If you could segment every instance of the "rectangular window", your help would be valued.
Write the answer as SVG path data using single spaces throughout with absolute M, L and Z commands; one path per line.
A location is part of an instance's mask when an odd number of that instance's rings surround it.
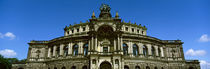
M 74 33 L 74 29 L 72 29 L 72 33 Z
M 144 33 L 144 31 L 142 31 L 142 36 Z
M 128 27 L 125 27 L 125 30 L 128 31 Z
M 79 32 L 79 28 L 78 27 L 77 32 Z
M 103 47 L 103 52 L 108 52 L 108 47 Z
M 67 35 L 69 35 L 69 31 L 67 31 Z
M 137 30 L 137 33 L 139 33 L 139 30 Z
M 132 32 L 134 32 L 134 28 L 132 28 Z
M 85 28 L 85 27 L 83 27 L 83 31 L 87 30 Z

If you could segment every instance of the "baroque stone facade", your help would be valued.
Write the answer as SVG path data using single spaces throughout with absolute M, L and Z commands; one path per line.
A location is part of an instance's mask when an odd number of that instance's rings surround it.
M 153 37 L 147 35 L 147 28 L 139 24 L 128 22 L 128 23 L 121 20 L 117 12 L 114 18 L 110 13 L 111 8 L 107 4 L 103 4 L 100 8 L 100 13 L 99 17 L 96 17 L 94 11 L 90 20 L 84 23 L 67 26 L 64 28 L 65 34 L 64 36 L 56 38 L 51 40 L 45 41 L 38 41 L 32 40 L 29 44 L 29 48 L 28 52 L 27 61 L 21 68 L 28 69 L 200 69 L 199 60 L 185 60 L 183 50 L 183 48 L 181 40 L 161 40 L 157 38 Z M 13 64 L 13 69 L 18 69 L 19 65 Z

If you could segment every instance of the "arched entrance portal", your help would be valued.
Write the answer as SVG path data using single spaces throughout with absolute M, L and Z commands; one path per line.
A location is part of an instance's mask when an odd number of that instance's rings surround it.
M 108 62 L 103 62 L 100 64 L 100 68 L 98 69 L 112 69 L 112 67 L 110 63 Z
M 98 40 L 102 40 L 106 38 L 106 39 L 110 39 L 109 40 L 114 38 L 115 36 L 114 31 L 112 27 L 108 25 L 103 25 L 99 27 L 97 31 Z
M 25 69 L 23 68 L 17 68 L 20 69 Z
M 189 69 L 195 69 L 193 67 L 189 67 Z

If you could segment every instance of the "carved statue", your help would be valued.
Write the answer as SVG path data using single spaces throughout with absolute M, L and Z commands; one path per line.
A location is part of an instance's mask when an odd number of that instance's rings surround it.
M 101 11 L 109 12 L 111 8 L 110 9 L 109 5 L 105 4 L 102 4 L 100 8 Z

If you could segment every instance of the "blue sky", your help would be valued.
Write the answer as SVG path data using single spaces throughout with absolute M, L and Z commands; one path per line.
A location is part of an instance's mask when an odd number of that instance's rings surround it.
M 210 0 L 128 0 L 68 0 L 0 0 L 0 54 L 7 52 L 11 53 L 10 55 L 6 54 L 5 56 L 10 57 L 16 57 L 19 59 L 23 59 L 27 57 L 28 45 L 27 43 L 31 40 L 49 40 L 54 38 L 59 37 L 64 35 L 64 27 L 70 24 L 79 23 L 80 21 L 84 22 L 90 18 L 93 11 L 98 15 L 100 14 L 99 8 L 102 3 L 110 4 L 111 8 L 111 12 L 113 17 L 118 10 L 120 18 L 121 18 L 127 22 L 130 21 L 134 23 L 145 25 L 148 29 L 148 35 L 151 36 L 156 37 L 163 40 L 174 40 L 179 39 L 184 42 L 183 46 L 185 54 L 185 59 L 195 59 L 202 60 L 203 63 L 210 65 L 210 33 Z

